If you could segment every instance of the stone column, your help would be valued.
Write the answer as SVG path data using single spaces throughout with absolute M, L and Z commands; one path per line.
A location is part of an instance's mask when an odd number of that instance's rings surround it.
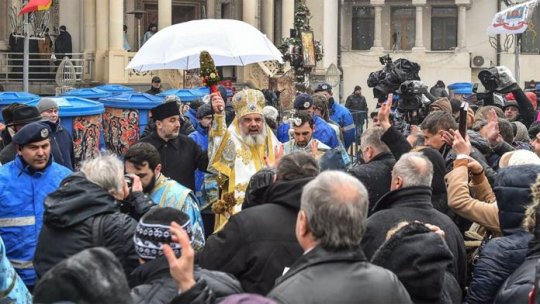
M 124 1 L 109 0 L 110 7 L 109 12 L 109 48 L 106 65 L 107 69 L 105 77 L 109 83 L 126 83 L 128 78 L 127 73 L 124 69 L 128 62 L 127 53 L 123 48 Z
M 282 25 L 281 23 L 282 31 L 282 38 L 286 38 L 290 37 L 290 29 L 294 28 L 294 21 L 295 1 L 293 0 L 282 0 Z
M 248 23 L 257 28 L 259 28 L 259 23 L 257 18 L 259 14 L 258 13 L 258 5 L 257 0 L 243 0 L 242 11 L 242 18 L 244 22 Z
M 375 12 L 374 21 L 374 38 L 373 45 L 370 51 L 377 52 L 381 52 L 385 50 L 382 44 L 382 9 L 384 6 L 386 0 L 371 0 L 370 3 L 374 8 L 374 14 Z
M 118 1 L 110 0 L 109 3 L 109 50 L 123 50 L 123 18 L 124 12 L 123 5 L 123 1 Z
M 323 27 L 323 45 L 325 49 L 325 54 L 323 58 L 324 69 L 326 69 L 333 63 L 337 65 L 338 43 L 338 39 L 337 35 L 338 31 L 338 2 L 334 0 L 324 0 L 323 9 L 324 14 Z
M 471 6 L 471 1 L 469 0 L 455 0 L 455 3 L 458 7 L 458 22 L 457 45 L 457 50 L 461 51 L 465 51 L 466 49 L 466 12 L 467 8 Z
M 216 6 L 216 0 L 207 0 L 206 3 L 206 10 L 207 18 L 215 18 Z
M 84 49 L 83 47 L 85 53 L 91 53 L 95 51 L 96 47 L 96 4 L 95 0 L 85 0 L 84 3 Z
M 106 81 L 105 76 L 106 70 L 105 63 L 105 54 L 108 50 L 109 44 L 109 5 L 108 0 L 96 0 L 96 40 L 95 63 L 95 77 L 97 81 Z
M 172 24 L 172 0 L 158 0 L 158 30 L 160 30 Z
M 274 0 L 262 0 L 262 30 L 273 43 L 274 40 Z
M 107 50 L 109 45 L 109 5 L 108 0 L 96 0 L 96 50 Z
M 415 36 L 415 44 L 412 50 L 413 51 L 417 52 L 421 52 L 425 51 L 425 48 L 423 44 L 423 7 L 426 3 L 426 0 L 413 0 L 413 4 L 416 8 L 416 13 Z

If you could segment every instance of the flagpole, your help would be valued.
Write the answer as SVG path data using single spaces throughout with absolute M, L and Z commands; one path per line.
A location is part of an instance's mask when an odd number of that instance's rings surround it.
M 28 25 L 29 27 L 28 18 L 28 13 L 24 15 L 24 45 L 23 66 L 23 91 L 25 92 L 29 92 L 29 40 Z
M 521 34 L 516 34 L 514 35 L 515 39 L 515 48 L 514 52 L 515 62 L 515 71 L 514 75 L 517 83 L 519 86 L 520 80 L 520 64 L 519 60 L 520 54 L 520 40 Z

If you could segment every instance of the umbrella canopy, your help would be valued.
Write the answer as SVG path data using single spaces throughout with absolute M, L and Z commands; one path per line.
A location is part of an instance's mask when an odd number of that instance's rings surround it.
M 199 56 L 201 51 L 205 50 L 209 52 L 217 66 L 236 66 L 270 60 L 276 60 L 282 63 L 282 54 L 264 34 L 249 24 L 238 20 L 220 19 L 201 19 L 178 24 L 167 27 L 153 35 L 142 47 L 125 69 L 134 69 L 142 71 L 165 69 L 190 69 L 199 68 Z

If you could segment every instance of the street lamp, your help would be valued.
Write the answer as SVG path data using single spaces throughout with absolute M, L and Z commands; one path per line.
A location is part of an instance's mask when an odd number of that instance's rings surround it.
M 139 50 L 141 46 L 141 20 L 143 16 L 146 12 L 144 10 L 138 9 L 136 9 L 132 11 L 127 13 L 128 14 L 132 14 L 137 20 L 137 32 L 138 50 Z
M 341 71 L 340 71 L 334 63 L 332 63 L 327 69 L 325 74 L 325 78 L 326 82 L 330 84 L 332 87 L 336 87 L 340 82 Z

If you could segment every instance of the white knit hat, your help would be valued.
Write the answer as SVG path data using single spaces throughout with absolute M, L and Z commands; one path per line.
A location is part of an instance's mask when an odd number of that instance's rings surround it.
M 277 109 L 271 106 L 265 106 L 263 109 L 263 113 L 264 117 L 271 119 L 274 121 L 277 121 L 278 114 L 279 114 Z
M 540 159 L 534 152 L 527 150 L 515 150 L 517 151 L 513 151 L 512 155 L 508 161 L 508 166 L 523 165 L 540 165 Z

